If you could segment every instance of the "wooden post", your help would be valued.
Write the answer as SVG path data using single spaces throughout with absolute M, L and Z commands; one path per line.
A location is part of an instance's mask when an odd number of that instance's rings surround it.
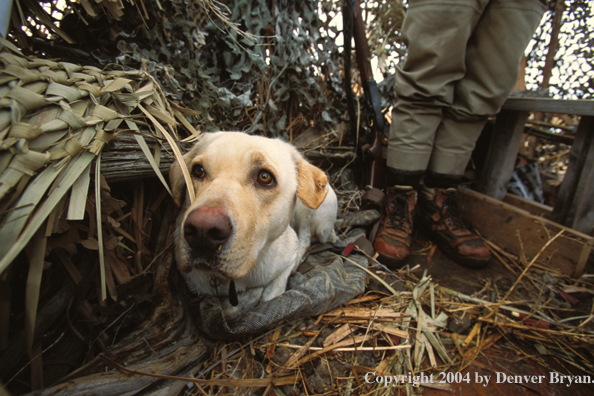
M 556 222 L 572 228 L 586 234 L 591 234 L 594 224 L 594 116 L 582 116 L 577 132 L 575 140 L 570 152 L 568 169 L 558 195 L 551 219 Z
M 502 200 L 505 196 L 507 192 L 507 185 L 512 176 L 518 151 L 521 141 L 525 123 L 529 114 L 527 111 L 518 111 L 502 110 L 497 117 L 487 157 L 480 181 L 479 190 L 485 194 L 496 199 Z

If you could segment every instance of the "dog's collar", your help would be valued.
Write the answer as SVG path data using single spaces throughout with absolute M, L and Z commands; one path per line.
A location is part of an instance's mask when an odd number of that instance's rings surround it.
M 233 306 L 238 306 L 238 296 L 235 285 L 234 281 L 230 279 L 229 286 L 229 295 L 228 293 L 229 303 Z M 214 288 L 217 298 L 220 298 L 218 288 L 221 284 L 221 280 L 217 276 L 213 275 L 211 277 L 210 286 Z
M 229 285 L 229 301 L 232 306 L 237 306 L 238 304 L 238 297 L 237 292 L 235 286 L 235 284 L 233 280 L 230 280 Z

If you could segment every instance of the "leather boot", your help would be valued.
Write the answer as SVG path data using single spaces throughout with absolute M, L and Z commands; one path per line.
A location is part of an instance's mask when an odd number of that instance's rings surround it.
M 374 247 L 379 255 L 379 261 L 387 265 L 396 265 L 402 262 L 410 253 L 410 247 L 412 242 L 413 218 L 417 197 L 417 191 L 411 187 L 405 186 L 395 186 L 387 189 L 386 194 L 386 205 L 380 221 L 380 225 L 374 241 Z
M 461 205 L 457 188 L 430 188 L 423 186 L 419 195 L 419 201 L 418 208 L 423 229 L 427 231 L 432 239 L 444 254 L 456 263 L 475 268 L 481 268 L 487 265 L 491 256 L 490 252 L 481 239 L 467 228 L 461 218 Z

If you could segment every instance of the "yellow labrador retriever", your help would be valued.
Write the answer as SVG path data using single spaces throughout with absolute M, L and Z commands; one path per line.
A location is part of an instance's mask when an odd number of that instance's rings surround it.
M 176 238 L 176 259 L 190 289 L 197 294 L 211 294 L 220 298 L 225 316 L 232 317 L 283 293 L 290 275 L 297 267 L 313 239 L 323 243 L 338 240 L 333 229 L 337 213 L 337 199 L 324 172 L 307 162 L 293 146 L 281 140 L 249 135 L 238 132 L 206 133 L 184 158 L 195 192 L 194 200 L 190 200 L 179 163 L 174 163 L 170 170 L 170 180 L 175 202 L 182 210 L 178 219 Z

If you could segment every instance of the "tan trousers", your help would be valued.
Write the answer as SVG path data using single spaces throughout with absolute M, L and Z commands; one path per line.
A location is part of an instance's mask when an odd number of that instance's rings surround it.
M 397 97 L 392 116 L 387 162 L 388 166 L 397 171 L 414 172 L 427 170 L 441 174 L 462 175 L 487 118 L 498 112 L 516 83 L 521 57 L 542 17 L 546 7 L 538 0 L 409 0 L 409 6 L 402 28 L 403 39 L 408 48 L 408 55 L 403 66 L 397 70 L 395 86 Z

